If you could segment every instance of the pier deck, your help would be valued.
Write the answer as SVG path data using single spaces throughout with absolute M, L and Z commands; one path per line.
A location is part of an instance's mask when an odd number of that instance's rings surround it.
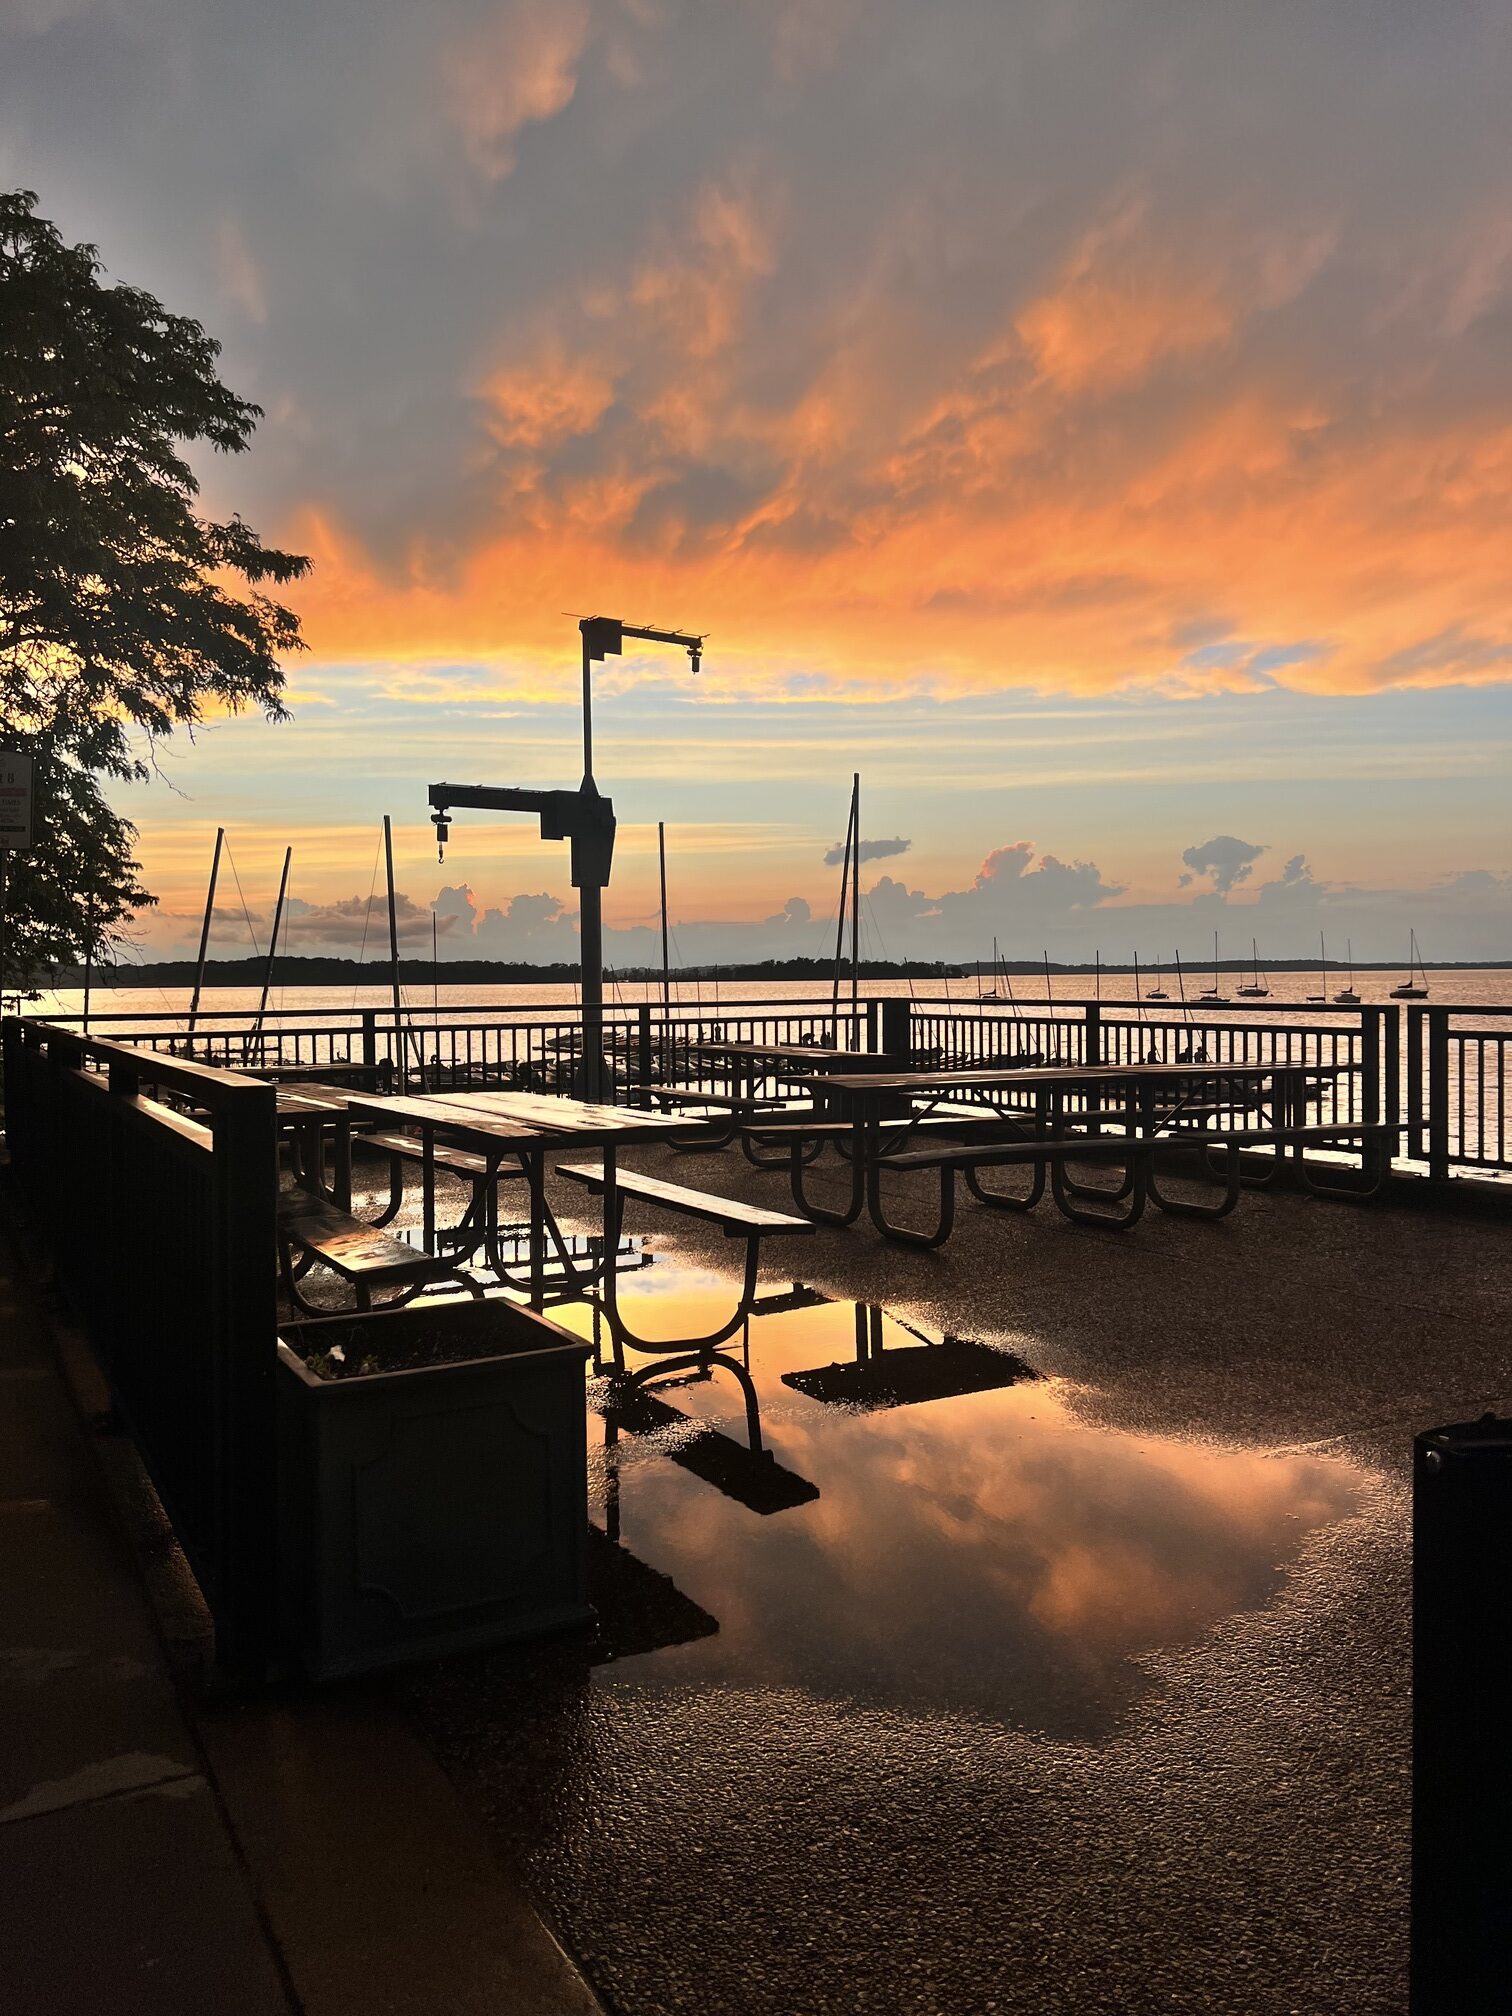
M 955 1698 L 929 1698 L 928 1639 L 913 1677 L 870 1682 L 864 1658 L 836 1680 L 763 1652 L 721 1548 L 778 1548 L 795 1609 L 809 1601 L 818 1522 L 845 1520 L 845 1453 L 861 1446 L 854 1408 L 799 1414 L 774 1375 L 762 1395 L 778 1460 L 817 1483 L 818 1499 L 762 1521 L 705 1488 L 683 1508 L 699 1543 L 681 1555 L 652 1450 L 623 1472 L 627 1547 L 662 1535 L 670 1551 L 648 1555 L 722 1622 L 694 1646 L 592 1666 L 494 1656 L 417 1676 L 406 1689 L 431 1740 L 602 1992 L 626 2015 L 988 2011 L 1038 2016 L 1146 2009 L 1254 2016 L 1348 2008 L 1358 2016 L 1403 2016 L 1408 1800 L 1408 1457 L 1415 1429 L 1508 1403 L 1505 1328 L 1512 1258 L 1499 1223 L 1380 1205 L 1366 1209 L 1276 1192 L 1222 1225 L 1163 1218 L 1116 1242 L 1089 1242 L 1061 1220 L 965 1211 L 951 1246 L 927 1258 L 891 1248 L 866 1231 L 817 1229 L 798 1261 L 808 1287 L 1009 1351 L 1050 1383 L 1018 1390 L 1019 1428 L 995 1447 L 1017 1495 L 983 1505 L 984 1445 L 963 1440 L 959 1473 L 935 1503 L 965 1549 L 990 1528 L 984 1563 L 1047 1525 L 1045 1469 L 1019 1455 L 1050 1412 L 1086 1462 L 1059 1513 L 1066 1543 L 1025 1603 L 1063 1631 L 1049 1684 L 1023 1678 L 1039 1654 L 1013 1634 L 982 1637 L 968 1601 L 938 1620 L 979 1651 Z M 1201 1494 L 1181 1465 L 1229 1462 L 1169 1607 L 1138 1580 L 1141 1521 L 1180 1523 Z M 918 1492 L 922 1448 L 1003 1396 L 969 1394 L 899 1408 L 876 1433 L 899 1436 L 891 1493 Z M 775 1182 L 726 1153 L 678 1158 L 678 1174 L 710 1191 L 770 1202 Z M 851 1608 L 845 1572 L 823 1585 L 841 1629 L 876 1629 L 879 1674 L 911 1623 Z M 1170 1499 L 1156 1515 L 1101 1485 L 1121 1457 L 1164 1467 Z M 657 1241 L 661 1267 L 729 1268 L 717 1232 Z M 1146 1642 L 1115 1658 L 1104 1641 L 1147 1603 L 1157 1613 Z M 1248 1534 L 1264 1572 L 1237 1594 L 1222 1564 Z M 752 1367 L 785 1362 L 768 1326 L 752 1324 Z M 716 1420 L 721 1402 L 668 1391 L 679 1407 Z M 867 1548 L 862 1527 L 826 1558 L 840 1565 Z M 849 1176 L 833 1162 L 811 1172 L 839 1193 Z M 640 1150 L 626 1159 L 657 1172 L 668 1158 Z M 759 1584 L 764 1602 L 781 1605 L 782 1580 Z

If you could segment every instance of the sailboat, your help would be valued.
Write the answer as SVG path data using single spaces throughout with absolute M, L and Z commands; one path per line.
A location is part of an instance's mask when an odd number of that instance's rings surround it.
M 1321 963 L 1320 990 L 1306 997 L 1309 1002 L 1322 1003 L 1327 1002 L 1327 961 L 1324 935 L 1320 930 L 1320 959 Z
M 1169 995 L 1162 985 L 1163 973 L 1160 965 L 1157 959 L 1156 984 L 1147 990 L 1145 998 L 1151 1000 L 1163 1001 L 1169 999 Z
M 1409 972 L 1405 980 L 1398 986 L 1390 990 L 1390 999 L 1421 999 L 1429 994 L 1426 974 L 1416 942 L 1415 931 L 1410 932 Z M 1421 974 L 1420 982 L 1414 975 Z
M 1355 989 L 1351 939 L 1347 943 L 1348 983 L 1334 994 L 1333 999 L 1336 1005 L 1355 1006 L 1360 1005 L 1361 997 Z
M 1252 979 L 1237 989 L 1237 995 L 1241 998 L 1267 998 L 1270 990 L 1267 983 L 1262 979 L 1261 970 L 1259 966 L 1257 941 L 1252 938 Z
M 1000 1001 L 1005 998 L 995 985 L 990 989 L 983 991 L 980 986 L 980 970 L 978 971 L 979 985 L 978 999 L 982 1001 Z M 993 974 L 995 980 L 998 973 L 1000 964 L 998 946 L 998 941 L 994 937 L 993 946 Z
M 1210 988 L 1203 990 L 1200 999 L 1204 1002 L 1217 1005 L 1225 1004 L 1227 998 L 1220 991 L 1218 971 L 1219 945 L 1219 935 L 1216 929 L 1214 935 L 1213 974 L 1213 983 Z

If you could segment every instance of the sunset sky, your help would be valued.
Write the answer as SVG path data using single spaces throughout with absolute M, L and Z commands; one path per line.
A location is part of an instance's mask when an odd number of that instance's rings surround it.
M 625 658 L 599 679 L 597 771 L 621 818 L 607 957 L 651 956 L 657 818 L 669 823 L 673 919 L 685 959 L 820 951 L 853 769 L 862 771 L 869 948 L 894 955 L 1086 958 L 1260 949 L 1399 958 L 1414 925 L 1429 959 L 1511 955 L 1512 155 L 1512 42 L 1505 7 L 973 0 L 363 0 L 6 0 L 0 11 L 0 178 L 38 191 L 40 212 L 223 340 L 226 382 L 267 409 L 250 456 L 203 468 L 207 504 L 316 559 L 298 595 L 310 651 L 289 666 L 293 723 L 221 722 L 170 750 L 167 783 L 120 794 L 163 908 L 142 932 L 150 956 L 190 946 L 218 822 L 253 916 L 269 911 L 284 843 L 295 845 L 296 949 L 358 950 L 383 812 L 393 813 L 410 943 L 429 950 L 433 905 L 453 956 L 574 957 L 567 856 L 520 823 L 462 814 L 443 870 L 426 821 L 432 779 L 571 786 L 579 777 L 576 614 L 598 612 L 710 633 L 698 680 L 677 652 Z M 250 950 L 234 887 L 216 949 Z

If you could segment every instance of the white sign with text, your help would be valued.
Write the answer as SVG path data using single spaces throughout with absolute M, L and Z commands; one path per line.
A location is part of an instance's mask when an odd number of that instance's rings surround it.
M 32 844 L 32 758 L 28 755 L 0 750 L 0 849 L 28 850 Z

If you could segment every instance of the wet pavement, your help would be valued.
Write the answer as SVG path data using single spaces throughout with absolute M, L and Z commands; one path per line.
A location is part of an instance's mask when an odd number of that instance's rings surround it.
M 603 1382 L 589 1388 L 599 1641 L 446 1662 L 403 1683 L 419 1725 L 610 2006 L 628 2016 L 1014 2011 L 1381 2012 L 1404 2010 L 1407 1813 L 1407 1458 L 1414 1429 L 1507 1402 L 1503 1341 L 1512 1252 L 1498 1224 L 1278 1195 L 1254 1199 L 1222 1226 L 1159 1218 L 1120 1238 L 971 1210 L 942 1254 L 900 1253 L 858 1229 L 771 1250 L 759 1312 L 727 1349 L 749 1367 L 760 1403 L 760 1458 L 734 1374 L 662 1382 L 616 1413 Z M 658 1337 L 707 1328 L 731 1304 L 736 1249 L 643 1213 L 654 1262 L 623 1286 L 631 1322 Z M 673 1180 L 781 1205 L 782 1186 L 727 1155 L 675 1158 Z M 803 1293 L 781 1278 L 801 1249 Z

